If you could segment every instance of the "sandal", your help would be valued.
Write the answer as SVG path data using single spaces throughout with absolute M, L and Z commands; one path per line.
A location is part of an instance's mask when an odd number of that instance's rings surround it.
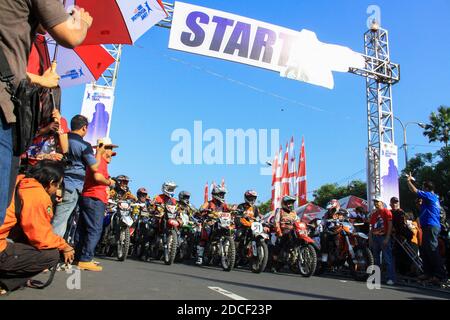
M 26 285 L 28 288 L 39 289 L 45 284 L 38 280 L 36 280 L 31 279 L 27 281 Z
M 3 289 L 0 289 L 0 296 L 4 296 L 8 295 L 8 291 Z

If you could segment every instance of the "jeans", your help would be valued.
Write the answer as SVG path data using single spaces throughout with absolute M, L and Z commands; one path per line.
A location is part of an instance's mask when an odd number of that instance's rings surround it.
M 63 196 L 63 200 L 61 203 L 57 204 L 54 216 L 52 222 L 53 229 L 54 233 L 62 237 L 65 235 L 68 221 L 78 202 L 79 195 L 77 190 L 71 191 L 66 190 Z
M 80 196 L 80 213 L 79 222 L 75 239 L 76 247 L 76 260 L 83 262 L 91 262 L 95 254 L 95 249 L 102 235 L 104 214 L 106 206 L 102 201 L 94 198 Z
M 383 243 L 385 239 L 385 236 L 381 236 L 373 235 L 373 240 L 372 253 L 373 251 L 375 265 L 381 267 L 381 253 L 383 261 L 387 268 L 387 276 L 388 280 L 396 281 L 396 276 L 394 263 L 392 251 L 392 239 L 390 239 L 387 245 L 383 248 Z
M 7 209 L 11 200 L 12 190 L 10 182 L 13 175 L 15 176 L 12 171 L 13 152 L 12 151 L 12 131 L 11 126 L 7 124 L 0 110 L 0 179 L 0 226 L 3 225 L 4 220 Z
M 422 227 L 423 236 L 422 237 L 421 256 L 422 254 L 424 272 L 426 275 L 436 277 L 442 280 L 446 279 L 446 272 L 444 268 L 443 262 L 439 252 L 439 246 L 438 239 L 440 232 L 440 227 L 425 226 L 427 227 Z

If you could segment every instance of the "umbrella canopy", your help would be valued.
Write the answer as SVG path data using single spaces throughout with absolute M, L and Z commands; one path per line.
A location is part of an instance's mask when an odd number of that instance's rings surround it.
M 168 17 L 161 0 L 66 0 L 66 8 L 75 5 L 86 10 L 93 18 L 93 23 L 83 44 L 87 45 L 92 44 L 132 44 L 153 26 L 162 20 Z
M 55 58 L 55 48 L 56 44 L 54 40 L 48 37 L 46 44 L 52 60 L 56 60 L 57 64 L 57 73 L 61 76 L 60 85 L 61 88 L 65 88 L 73 86 L 92 82 L 97 80 L 115 60 L 109 52 L 100 45 L 83 45 L 73 49 L 68 49 L 58 45 Z
M 326 210 L 312 203 L 309 203 L 305 205 L 300 207 L 296 210 L 297 215 L 301 218 L 302 221 L 308 223 L 313 220 L 317 218 L 322 218 L 326 212 Z
M 341 207 L 347 210 L 351 211 L 359 207 L 362 207 L 367 213 L 368 208 L 367 203 L 367 201 L 361 198 L 354 196 L 349 196 L 339 200 Z

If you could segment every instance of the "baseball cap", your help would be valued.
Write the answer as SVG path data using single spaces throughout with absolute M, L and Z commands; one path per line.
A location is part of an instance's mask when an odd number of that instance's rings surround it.
M 390 200 L 391 203 L 398 203 L 399 201 L 400 200 L 396 197 L 392 197 Z
M 375 202 L 383 202 L 383 201 L 380 196 L 375 196 L 373 200 Z
M 117 148 L 120 146 L 113 144 L 111 138 L 107 137 L 105 137 L 97 140 L 97 145 L 93 146 L 93 148 L 97 148 L 100 145 L 104 145 L 106 147 L 108 146 L 113 148 Z M 117 155 L 116 151 L 115 153 L 114 151 L 112 154 L 113 157 Z

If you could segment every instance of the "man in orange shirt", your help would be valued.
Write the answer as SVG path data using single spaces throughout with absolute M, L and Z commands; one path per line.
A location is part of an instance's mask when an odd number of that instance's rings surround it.
M 0 228 L 0 288 L 3 293 L 17 289 L 27 284 L 30 279 L 44 270 L 55 266 L 60 258 L 59 254 L 63 253 L 65 262 L 70 263 L 74 257 L 74 249 L 68 245 L 64 239 L 53 232 L 51 222 L 53 215 L 53 205 L 50 197 L 55 194 L 63 181 L 64 171 L 62 165 L 56 162 L 48 160 L 43 160 L 33 167 L 27 175 L 18 177 L 17 196 L 15 195 L 7 211 L 5 222 Z M 16 242 L 10 243 L 6 241 L 7 236 Z M 16 205 L 21 207 L 16 212 Z

